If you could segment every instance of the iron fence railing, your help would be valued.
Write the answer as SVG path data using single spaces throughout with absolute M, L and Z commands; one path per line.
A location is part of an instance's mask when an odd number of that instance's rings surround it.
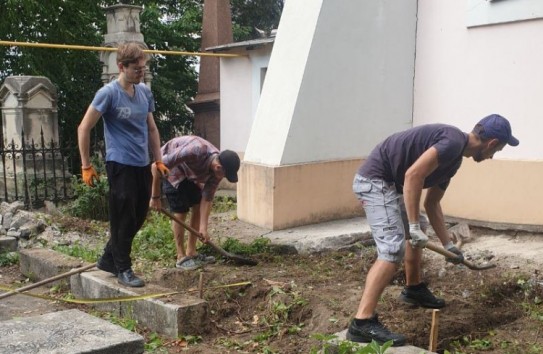
M 74 197 L 71 181 L 73 172 L 79 173 L 79 162 L 76 144 L 66 144 L 62 146 L 53 140 L 47 142 L 41 129 L 39 142 L 35 142 L 33 138 L 28 141 L 25 137 L 24 131 L 21 132 L 20 141 L 12 138 L 10 142 L 5 143 L 4 139 L 0 139 L 0 201 L 10 202 L 23 201 L 26 207 L 41 207 L 46 200 L 54 202 L 69 200 Z

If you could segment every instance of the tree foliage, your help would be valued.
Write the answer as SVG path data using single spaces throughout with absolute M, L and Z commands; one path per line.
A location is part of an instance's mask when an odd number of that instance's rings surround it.
M 9 46 L 0 46 L 0 83 L 9 75 L 47 76 L 58 90 L 58 115 L 63 145 L 76 146 L 76 129 L 95 93 L 102 86 L 99 53 L 95 51 Z M 106 16 L 103 8 L 120 2 L 115 0 L 0 0 L 2 19 L 0 23 L 0 40 L 12 41 L 93 46 L 101 46 L 106 32 Z M 164 142 L 180 132 L 186 132 L 192 129 L 192 116 L 186 105 L 196 94 L 197 86 L 196 57 L 175 55 L 153 55 L 149 65 L 153 77 L 152 88 L 156 102 L 155 118 Z M 149 49 L 199 52 L 203 6 L 203 0 L 124 0 L 125 4 L 142 6 L 143 10 L 140 16 L 141 30 Z M 236 41 L 258 37 L 255 27 L 268 31 L 277 27 L 282 9 L 284 0 L 231 0 L 234 37 Z M 94 129 L 97 136 L 102 137 L 101 127 Z
M 231 6 L 234 41 L 240 41 L 258 38 L 259 34 L 256 28 L 269 33 L 273 29 L 277 29 L 282 11 L 284 6 L 284 0 L 231 0 Z
M 63 143 L 73 144 L 76 139 L 76 128 L 95 93 L 102 86 L 99 53 L 94 51 L 9 46 L 2 46 L 0 50 L 0 59 L 3 64 L 0 70 L 0 81 L 11 75 L 47 76 L 58 89 L 58 113 Z M 0 23 L 0 40 L 13 41 L 94 46 L 101 46 L 106 29 L 105 7 L 119 3 L 115 0 L 0 0 L 2 19 Z M 197 58 L 191 56 L 153 55 L 149 65 L 154 78 L 152 84 L 156 105 L 155 117 L 163 140 L 169 138 L 179 129 L 191 129 L 192 116 L 185 105 L 195 94 L 197 86 L 197 74 L 194 67 Z M 201 27 L 202 4 L 197 0 L 163 0 L 149 1 L 125 1 L 126 4 L 144 6 L 141 15 L 141 30 L 150 49 L 198 52 Z M 102 136 L 102 132 L 97 130 L 97 135 Z

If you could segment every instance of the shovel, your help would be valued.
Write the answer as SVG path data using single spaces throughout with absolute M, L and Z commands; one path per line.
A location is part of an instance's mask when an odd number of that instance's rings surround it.
M 163 208 L 161 208 L 160 211 L 167 216 L 172 220 L 176 222 L 194 235 L 201 241 L 209 245 L 216 251 L 226 258 L 231 260 L 238 264 L 245 265 L 249 265 L 253 266 L 259 263 L 255 260 L 231 253 L 226 251 L 222 248 L 211 241 L 210 240 L 206 242 L 202 235 L 196 230 L 192 227 L 183 221 L 179 219 L 169 212 Z
M 455 258 L 458 256 L 457 255 L 443 248 L 430 243 L 427 243 L 426 248 L 427 248 L 448 258 Z M 494 264 L 480 265 L 476 265 L 464 259 L 461 263 L 465 265 L 467 267 L 472 270 L 484 270 L 496 267 L 496 265 Z

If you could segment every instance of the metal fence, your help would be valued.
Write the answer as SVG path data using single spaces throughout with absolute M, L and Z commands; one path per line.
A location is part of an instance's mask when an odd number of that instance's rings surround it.
M 29 141 L 25 139 L 24 131 L 21 132 L 21 140 L 17 142 L 12 138 L 7 144 L 0 138 L 0 201 L 10 202 L 23 201 L 27 208 L 44 206 L 44 201 L 51 201 L 56 203 L 60 201 L 69 200 L 75 196 L 72 186 L 72 173 L 79 173 L 79 163 L 77 149 L 77 144 L 66 144 L 62 146 L 53 140 L 46 142 L 41 129 L 39 142 L 35 142 L 33 138 Z

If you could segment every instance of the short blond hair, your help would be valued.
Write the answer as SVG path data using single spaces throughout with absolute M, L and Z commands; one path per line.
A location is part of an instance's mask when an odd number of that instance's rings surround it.
M 143 51 L 145 48 L 141 43 L 135 42 L 126 42 L 122 43 L 118 46 L 117 53 L 117 64 L 122 63 L 124 67 L 128 67 L 132 63 L 138 63 L 142 59 L 148 60 L 148 55 Z

